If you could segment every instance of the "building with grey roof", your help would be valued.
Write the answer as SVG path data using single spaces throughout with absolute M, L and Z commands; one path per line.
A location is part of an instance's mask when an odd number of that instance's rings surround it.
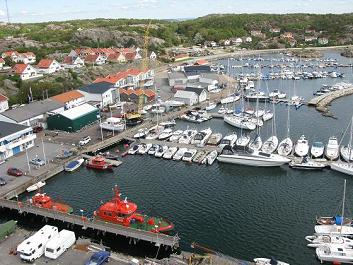
M 119 95 L 118 90 L 113 86 L 115 85 L 108 82 L 99 82 L 97 83 L 93 83 L 83 87 L 79 88 L 78 91 L 82 93 L 85 97 L 86 102 L 87 102 L 98 108 L 103 108 L 109 105 L 111 105 L 115 103 L 119 100 Z
M 28 104 L 6 111 L 0 114 L 0 121 L 10 122 L 30 126 L 35 126 L 37 125 L 45 127 L 45 117 L 51 113 L 56 113 L 64 111 L 64 104 L 51 99 L 44 99 L 46 100 L 32 102 Z

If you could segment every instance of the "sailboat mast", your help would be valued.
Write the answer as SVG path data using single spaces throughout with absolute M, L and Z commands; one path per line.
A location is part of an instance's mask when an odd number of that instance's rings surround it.
M 342 206 L 342 211 L 341 216 L 342 214 L 341 229 L 341 234 L 342 232 L 342 227 L 344 223 L 344 217 L 345 209 L 345 205 L 346 189 L 346 178 L 344 181 L 343 199 Z

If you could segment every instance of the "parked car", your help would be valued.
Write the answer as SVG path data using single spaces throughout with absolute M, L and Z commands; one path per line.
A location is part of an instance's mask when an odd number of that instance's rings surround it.
M 30 160 L 30 163 L 37 166 L 41 166 L 45 165 L 45 161 L 39 158 L 34 158 Z
M 13 176 L 22 176 L 23 174 L 23 173 L 20 169 L 14 168 L 10 168 L 7 170 L 7 174 Z
M 87 136 L 83 138 L 79 141 L 79 145 L 82 146 L 87 144 L 91 141 L 91 137 L 89 136 Z
M 0 177 L 0 186 L 3 186 L 7 184 L 7 182 L 4 178 Z
M 90 258 L 85 264 L 86 265 L 100 265 L 104 264 L 104 263 L 109 261 L 110 253 L 111 252 L 104 251 L 101 251 L 94 253 Z
M 35 126 L 33 129 L 34 134 L 35 133 L 38 133 L 42 131 L 43 131 L 43 127 L 39 126 Z

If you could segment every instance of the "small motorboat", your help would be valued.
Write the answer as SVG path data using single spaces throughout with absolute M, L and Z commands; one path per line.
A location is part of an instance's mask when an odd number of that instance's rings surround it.
M 208 154 L 206 156 L 202 161 L 202 164 L 211 165 L 213 164 L 216 159 L 218 155 L 217 151 L 215 150 L 212 151 Z
M 182 159 L 185 153 L 188 149 L 186 148 L 179 148 L 179 150 L 174 154 L 173 159 L 173 160 L 178 161 Z
M 152 146 L 152 144 L 148 143 L 146 144 L 141 144 L 140 148 L 139 148 L 137 153 L 142 155 L 147 153 Z
M 168 128 L 164 129 L 158 137 L 159 140 L 166 140 L 172 136 L 173 130 L 171 128 Z
M 196 146 L 201 147 L 205 146 L 206 143 L 210 137 L 212 133 L 212 130 L 209 128 L 202 130 L 196 134 L 192 140 L 191 139 L 191 144 L 195 144 Z
M 142 128 L 144 129 L 139 129 L 137 133 L 133 136 L 135 139 L 145 138 L 146 136 L 149 132 L 150 131 L 146 128 Z
M 73 212 L 73 208 L 69 205 L 63 203 L 57 202 L 56 202 L 49 196 L 45 193 L 36 193 L 29 201 L 30 204 L 37 207 L 59 212 L 71 214 Z
M 309 146 L 308 141 L 304 135 L 302 135 L 298 140 L 295 146 L 295 154 L 299 156 L 299 157 L 303 157 L 307 155 L 309 150 Z
M 164 153 L 168 150 L 168 146 L 163 145 L 165 146 L 163 146 L 159 145 L 155 153 L 155 157 L 159 158 L 163 157 Z
M 72 151 L 68 150 L 63 150 L 55 156 L 58 159 L 65 159 L 70 157 L 74 155 L 74 153 Z
M 178 150 L 178 147 L 171 147 L 166 151 L 165 152 L 163 155 L 163 158 L 166 159 L 172 159 L 172 158 Z
M 208 152 L 206 150 L 202 150 L 198 152 L 197 152 L 193 159 L 192 158 L 192 162 L 197 163 L 199 163 L 200 164 L 206 156 Z
M 113 165 L 107 162 L 106 162 L 104 158 L 100 156 L 95 156 L 97 157 L 94 157 L 89 160 L 88 161 L 86 165 L 87 168 L 95 169 L 100 170 L 108 170 L 112 169 Z
M 104 158 L 111 160 L 117 160 L 115 161 L 119 160 L 119 156 L 108 151 L 101 154 Z
M 237 139 L 237 135 L 234 131 L 234 133 L 227 135 L 223 138 L 218 146 L 219 148 L 223 148 L 224 146 L 228 145 L 232 147 L 235 145 Z
M 172 127 L 176 125 L 176 122 L 173 118 L 172 120 L 162 122 L 159 124 L 165 128 L 169 128 Z
M 255 265 L 290 265 L 290 264 L 285 262 L 279 261 L 274 258 L 269 259 L 267 258 L 256 258 L 254 259 Z
M 147 155 L 154 155 L 157 150 L 158 146 L 157 144 L 152 144 L 151 148 L 149 149 L 147 153 L 149 154 Z
M 66 164 L 64 170 L 68 172 L 71 172 L 76 170 L 84 163 L 84 159 L 82 157 L 81 159 L 75 160 L 70 162 Z
M 215 133 L 211 134 L 211 135 L 207 142 L 208 145 L 218 145 L 220 142 L 222 138 L 222 134 L 220 133 Z
M 300 161 L 296 162 L 297 161 L 292 161 L 289 163 L 289 167 L 296 169 L 316 170 L 321 170 L 325 168 L 326 166 L 325 164 L 317 162 L 312 160 L 307 157 L 302 157 L 304 158 Z
M 323 156 L 325 147 L 324 148 L 324 144 L 321 142 L 314 142 L 312 146 L 311 145 L 311 149 L 310 152 L 312 157 L 315 158 L 319 158 Z
M 341 245 L 345 247 L 352 247 L 353 245 L 353 240 L 342 236 L 319 235 L 313 235 L 311 236 L 306 236 L 305 238 L 309 243 L 306 245 L 309 247 L 315 248 L 323 246 L 330 244 L 337 244 Z
M 205 110 L 206 109 L 207 111 L 215 109 L 217 105 L 215 102 L 208 102 L 210 103 L 206 106 Z
M 128 150 L 128 154 L 131 154 L 132 155 L 137 153 L 140 147 L 140 145 L 136 144 L 135 144 Z
M 195 130 L 185 130 L 182 135 L 178 141 L 179 143 L 186 144 L 190 144 L 190 143 L 194 137 L 197 133 L 197 131 Z
M 37 190 L 46 185 L 46 182 L 44 181 L 40 181 L 26 188 L 27 193 L 28 192 L 32 192 Z
M 179 140 L 182 136 L 183 132 L 183 130 L 177 130 L 173 132 L 169 139 L 170 142 L 175 142 L 175 143 L 179 141 Z
M 328 159 L 332 161 L 337 159 L 339 155 L 339 144 L 337 138 L 335 136 L 331 136 L 328 141 L 325 151 L 325 155 Z
M 193 157 L 196 155 L 197 151 L 196 149 L 188 149 L 184 154 L 184 155 L 182 159 L 183 161 L 188 162 L 192 162 Z

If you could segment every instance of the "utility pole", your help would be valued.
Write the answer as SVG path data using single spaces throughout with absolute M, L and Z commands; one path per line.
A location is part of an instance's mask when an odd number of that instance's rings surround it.
M 26 159 L 29 173 L 31 173 L 31 167 L 30 167 L 28 155 L 27 146 L 25 147 Z
M 43 138 L 41 138 L 43 153 L 43 158 L 46 166 L 47 163 L 45 151 L 44 143 Z
M 10 23 L 10 17 L 9 13 L 8 4 L 7 0 L 5 0 L 6 9 L 7 15 L 7 22 Z

